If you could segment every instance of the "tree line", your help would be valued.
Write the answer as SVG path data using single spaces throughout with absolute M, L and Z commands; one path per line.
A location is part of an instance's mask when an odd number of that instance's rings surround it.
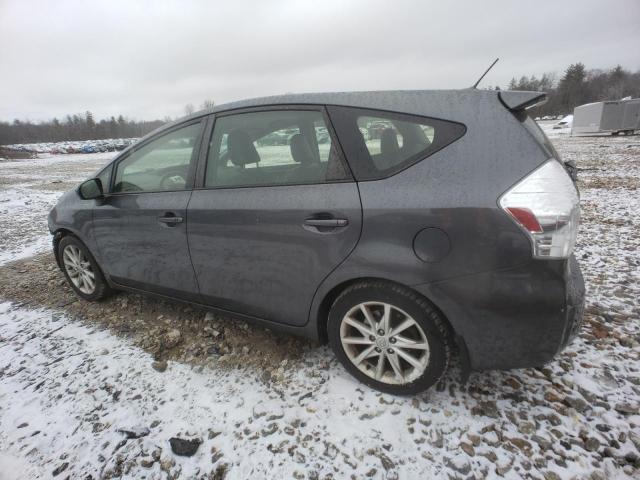
M 120 115 L 116 118 L 115 116 L 95 122 L 92 112 L 88 111 L 84 114 L 67 115 L 62 121 L 56 118 L 49 121 L 36 123 L 15 119 L 12 123 L 6 122 L 0 122 L 0 145 L 68 141 L 76 141 L 115 138 L 127 138 L 140 137 L 166 123 L 160 120 L 148 121 L 136 121 L 128 119 Z
M 610 70 L 594 69 L 587 70 L 582 63 L 570 64 L 558 81 L 556 73 L 545 73 L 538 78 L 534 74 L 530 77 L 523 76 L 519 79 L 513 78 L 506 88 L 516 90 L 547 91 L 547 102 L 541 106 L 531 109 L 530 115 L 534 117 L 549 115 L 562 115 L 572 113 L 575 107 L 586 103 L 610 100 L 618 100 L 630 96 L 634 98 L 640 97 L 640 71 L 630 72 L 619 65 Z
M 131 120 L 121 115 L 96 121 L 92 112 L 87 111 L 83 114 L 68 115 L 62 120 L 55 118 L 49 121 L 35 123 L 30 121 L 16 119 L 12 122 L 0 122 L 0 145 L 23 144 L 51 142 L 94 140 L 120 138 L 134 138 L 141 137 L 172 120 L 169 116 L 162 120 L 142 121 Z M 202 102 L 200 109 L 212 109 L 216 103 L 209 99 Z M 191 103 L 185 106 L 185 114 L 189 115 L 194 112 L 195 108 Z

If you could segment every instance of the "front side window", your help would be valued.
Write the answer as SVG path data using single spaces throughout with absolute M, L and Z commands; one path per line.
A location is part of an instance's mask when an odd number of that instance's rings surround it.
M 187 187 L 187 180 L 194 150 L 201 130 L 201 124 L 197 123 L 170 132 L 136 150 L 123 160 L 117 164 L 113 192 L 141 192 L 183 190 Z
M 432 154 L 462 136 L 465 131 L 464 125 L 437 119 L 380 111 L 342 107 L 330 107 L 329 111 L 352 169 L 357 180 L 372 180 L 387 177 Z
M 228 187 L 320 183 L 344 180 L 349 178 L 339 151 L 333 143 L 321 112 L 308 110 L 276 110 L 235 114 L 221 117 L 216 119 L 210 143 L 206 170 L 205 187 Z

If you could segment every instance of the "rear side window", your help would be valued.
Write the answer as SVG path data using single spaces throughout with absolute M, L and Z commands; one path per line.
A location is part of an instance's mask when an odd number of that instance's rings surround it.
M 427 157 L 461 137 L 466 130 L 463 124 L 424 117 L 380 111 L 342 107 L 330 107 L 329 112 L 357 181 L 372 180 L 388 177 Z
M 349 176 L 338 149 L 332 141 L 322 111 L 281 109 L 272 111 L 248 112 L 223 116 L 216 119 L 210 143 L 205 176 L 205 187 L 221 188 L 323 183 L 348 180 Z

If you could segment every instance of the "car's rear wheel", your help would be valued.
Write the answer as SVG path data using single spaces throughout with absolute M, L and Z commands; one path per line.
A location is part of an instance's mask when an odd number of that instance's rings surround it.
M 444 320 L 438 310 L 425 299 L 410 290 L 400 286 L 380 281 L 367 281 L 348 287 L 335 301 L 329 314 L 328 333 L 330 343 L 337 357 L 349 372 L 364 383 L 380 391 L 395 394 L 415 394 L 428 388 L 437 382 L 445 372 L 449 359 L 449 342 Z
M 95 260 L 89 251 L 80 240 L 73 236 L 69 235 L 62 238 L 58 245 L 58 253 L 63 272 L 68 282 L 78 296 L 89 301 L 97 301 L 107 297 L 112 292 Z

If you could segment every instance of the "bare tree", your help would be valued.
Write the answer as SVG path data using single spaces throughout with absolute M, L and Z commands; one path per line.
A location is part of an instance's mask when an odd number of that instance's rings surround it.
M 185 104 L 184 110 L 186 115 L 190 115 L 194 113 L 194 108 L 193 104 L 189 103 L 186 106 Z
M 202 111 L 203 110 L 207 110 L 212 109 L 215 105 L 215 104 L 214 100 L 210 99 L 206 99 L 208 100 L 204 100 L 201 106 Z

